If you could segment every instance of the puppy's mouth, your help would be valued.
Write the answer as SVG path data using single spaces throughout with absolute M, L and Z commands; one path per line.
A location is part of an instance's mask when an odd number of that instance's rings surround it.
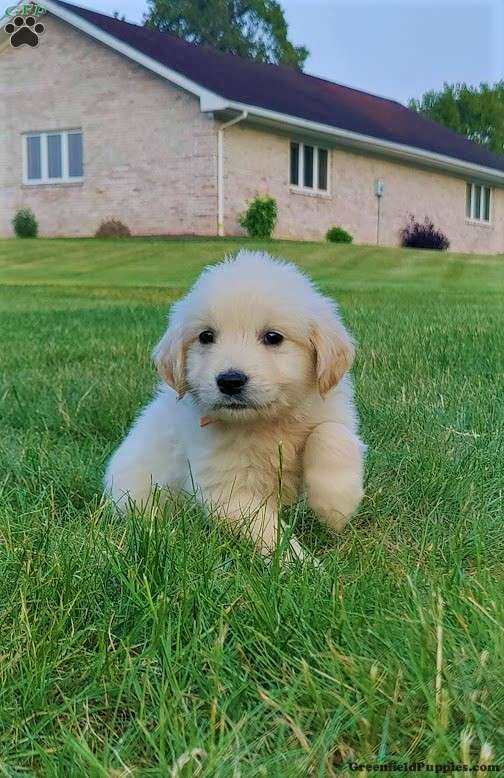
M 212 410 L 235 410 L 239 411 L 244 410 L 258 410 L 260 406 L 257 406 L 256 404 L 243 400 L 239 401 L 238 400 L 234 401 L 230 401 L 217 403 L 213 405 Z
M 243 415 L 246 416 L 271 411 L 271 406 L 275 404 L 271 401 L 262 403 L 247 396 L 241 396 L 215 398 L 213 402 L 209 402 L 197 389 L 191 387 L 189 390 L 197 404 L 203 409 L 205 413 L 211 413 L 223 414 L 232 418 L 235 411 L 237 416 Z
M 274 403 L 270 402 L 261 403 L 248 399 L 243 398 L 239 399 L 230 399 L 223 401 L 219 401 L 213 404 L 210 412 L 223 414 L 231 418 L 234 416 L 248 418 L 258 415 L 260 416 L 271 412 L 271 408 Z

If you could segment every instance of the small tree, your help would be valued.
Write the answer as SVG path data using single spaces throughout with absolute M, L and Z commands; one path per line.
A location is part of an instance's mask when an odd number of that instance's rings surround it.
M 256 196 L 249 204 L 245 213 L 240 216 L 240 224 L 247 232 L 250 237 L 262 239 L 271 239 L 277 221 L 278 211 L 276 200 L 269 196 Z
M 37 237 L 38 231 L 38 224 L 35 216 L 31 209 L 19 209 L 12 220 L 12 223 L 16 236 L 20 238 L 33 238 Z

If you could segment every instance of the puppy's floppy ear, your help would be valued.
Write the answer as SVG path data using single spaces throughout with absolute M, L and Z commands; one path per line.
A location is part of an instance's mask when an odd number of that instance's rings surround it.
M 352 367 L 355 351 L 354 342 L 342 323 L 335 307 L 328 300 L 314 318 L 311 326 L 310 339 L 315 352 L 316 363 L 316 375 L 320 394 L 324 396 L 338 383 L 346 372 Z
M 156 366 L 160 375 L 167 384 L 174 388 L 181 398 L 186 392 L 186 345 L 183 333 L 182 327 L 175 325 L 171 325 L 161 340 L 154 349 L 152 355 Z

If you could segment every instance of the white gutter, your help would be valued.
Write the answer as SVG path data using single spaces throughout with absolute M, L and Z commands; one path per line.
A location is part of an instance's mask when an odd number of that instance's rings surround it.
M 350 146 L 364 150 L 370 153 L 383 153 L 390 157 L 400 158 L 422 165 L 426 165 L 457 174 L 473 177 L 479 177 L 498 185 L 504 186 L 504 172 L 494 168 L 489 168 L 453 157 L 390 141 L 323 124 L 258 107 L 231 101 L 226 104 L 227 110 L 237 110 L 248 113 L 249 119 L 259 118 L 291 126 L 299 131 L 307 131 L 332 137 Z M 207 110 L 222 111 L 222 97 L 213 107 L 211 101 L 207 102 L 205 106 Z
M 218 236 L 222 237 L 225 235 L 224 222 L 224 130 L 238 123 L 247 118 L 248 114 L 248 110 L 243 110 L 238 116 L 227 122 L 219 126 L 218 133 L 217 162 L 217 178 L 218 200 Z

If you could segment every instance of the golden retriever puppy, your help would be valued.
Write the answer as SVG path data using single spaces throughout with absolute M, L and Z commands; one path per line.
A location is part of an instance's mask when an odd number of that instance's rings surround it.
M 263 554 L 271 553 L 279 537 L 278 506 L 293 504 L 303 493 L 318 517 L 336 531 L 341 530 L 362 499 L 364 447 L 359 438 L 349 370 L 355 353 L 352 340 L 342 323 L 335 304 L 321 294 L 294 265 L 273 259 L 267 254 L 243 250 L 235 257 L 205 270 L 187 295 L 171 308 L 168 329 L 154 351 L 154 359 L 165 383 L 151 402 L 146 406 L 109 462 L 105 479 L 106 491 L 121 509 L 148 503 L 154 487 L 195 492 L 198 499 L 223 520 L 245 528 Z M 295 538 L 290 543 L 295 554 L 303 555 Z

